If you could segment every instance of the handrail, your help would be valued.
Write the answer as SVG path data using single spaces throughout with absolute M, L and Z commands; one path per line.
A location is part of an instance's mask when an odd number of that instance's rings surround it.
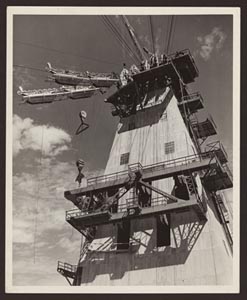
M 60 269 L 74 273 L 75 273 L 77 269 L 77 265 L 72 265 L 68 263 L 59 261 L 58 262 L 57 270 Z
M 147 170 L 151 172 L 154 167 L 157 171 L 157 167 L 161 167 L 161 169 L 171 166 L 176 166 L 184 164 L 188 164 L 192 161 L 204 159 L 210 157 L 213 155 L 215 150 L 219 150 L 217 148 L 213 151 L 209 151 L 199 154 L 194 154 L 187 156 L 182 157 L 161 162 L 156 163 L 144 166 L 142 168 L 143 171 Z M 128 170 L 124 170 L 119 172 L 103 175 L 96 177 L 92 177 L 88 179 L 87 178 L 87 182 L 88 186 L 113 180 L 117 180 L 126 177 L 128 174 Z
M 189 56 L 191 59 L 191 61 L 196 70 L 197 73 L 199 73 L 199 71 L 195 63 L 194 59 L 189 50 L 190 49 L 185 49 L 180 51 L 179 51 L 175 53 L 170 54 L 168 55 L 168 59 L 172 59 L 177 58 L 177 54 L 180 53 L 181 53 L 181 57 L 183 55 L 189 55 Z
M 204 101 L 200 93 L 199 92 L 195 92 L 190 94 L 189 94 L 182 97 L 182 101 L 192 100 L 196 98 L 199 98 L 203 103 Z
M 214 142 L 209 142 L 211 143 L 207 144 L 205 148 L 208 149 L 207 152 L 212 151 L 214 151 L 221 150 L 226 158 L 227 160 L 228 156 L 223 145 L 220 141 L 212 141 Z

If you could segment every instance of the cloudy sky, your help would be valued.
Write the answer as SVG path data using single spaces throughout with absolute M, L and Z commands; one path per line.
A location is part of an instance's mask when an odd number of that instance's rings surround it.
M 66 280 L 56 273 L 57 260 L 76 264 L 79 257 L 80 236 L 65 220 L 65 211 L 74 207 L 62 197 L 65 189 L 76 187 L 75 180 L 77 173 L 75 162 L 78 158 L 83 158 L 86 163 L 85 170 L 88 175 L 100 174 L 105 167 L 118 121 L 118 117 L 112 117 L 110 105 L 103 101 L 116 87 L 112 87 L 104 96 L 100 94 L 88 99 L 33 106 L 27 105 L 19 105 L 21 98 L 15 93 L 20 85 L 26 90 L 56 87 L 55 83 L 45 81 L 48 73 L 42 72 L 49 61 L 54 67 L 82 71 L 105 72 L 120 72 L 124 61 L 129 67 L 133 62 L 126 49 L 120 46 L 116 38 L 103 22 L 101 16 L 93 16 L 19 15 L 14 17 L 13 38 L 13 212 L 13 285 L 67 285 Z M 189 91 L 200 91 L 204 99 L 206 111 L 202 117 L 211 114 L 218 128 L 218 137 L 223 143 L 231 159 L 232 155 L 232 75 L 232 16 L 193 15 L 185 16 L 175 16 L 169 51 L 170 53 L 189 48 L 195 59 L 200 74 L 195 83 L 189 86 Z M 160 54 L 167 47 L 168 33 L 171 16 L 152 16 L 156 49 Z M 150 24 L 148 16 L 129 16 L 129 20 L 143 45 L 151 50 Z M 75 132 L 80 122 L 78 114 L 83 109 L 88 114 L 87 121 L 90 125 L 89 129 L 77 137 Z M 111 15 L 111 19 L 118 27 L 119 31 L 129 42 L 129 37 L 119 17 Z

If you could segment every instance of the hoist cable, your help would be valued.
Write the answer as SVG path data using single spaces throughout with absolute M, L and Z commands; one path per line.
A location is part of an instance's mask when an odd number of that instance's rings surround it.
M 123 43 L 124 43 L 121 39 L 121 38 L 116 31 L 115 27 L 110 22 L 108 19 L 104 18 L 104 16 L 101 17 L 103 23 L 107 28 L 115 37 L 121 49 L 125 48 L 124 47 Z M 125 46 L 128 51 L 127 52 L 130 58 L 133 60 L 133 58 L 130 54 L 130 51 L 126 45 Z
M 124 43 L 127 47 L 132 55 L 133 56 L 134 56 L 137 61 L 139 61 L 139 57 L 137 53 L 131 48 L 127 40 L 126 39 L 125 37 L 124 39 L 124 35 L 122 35 L 119 33 L 117 27 L 116 29 L 120 37 L 124 42 Z
M 154 35 L 153 26 L 152 17 L 150 14 L 149 19 L 149 21 L 151 34 L 152 44 L 153 54 L 155 54 L 155 44 Z
M 169 53 L 171 38 L 173 28 L 174 20 L 174 16 L 171 17 L 171 22 L 169 32 L 167 46 L 167 51 L 165 52 Z
M 39 199 L 40 181 L 40 177 L 42 162 L 43 149 L 44 133 L 44 126 L 42 126 L 41 143 L 41 152 L 39 164 L 37 168 L 38 169 L 40 168 L 37 173 L 38 185 L 36 196 L 36 204 L 35 215 L 34 234 L 33 251 L 34 263 L 35 265 L 36 255 L 36 243 L 37 229 L 38 217 Z
M 42 72 L 48 73 L 47 72 L 47 71 L 34 67 L 31 67 L 22 65 L 14 64 L 13 66 L 15 67 L 28 69 L 35 70 Z
M 174 39 L 175 35 L 176 22 L 177 20 L 176 16 L 174 16 L 174 20 L 171 36 L 170 49 L 172 49 Z
M 43 49 L 49 51 L 51 51 L 75 57 L 83 58 L 89 60 L 96 61 L 102 63 L 115 65 L 119 65 L 118 63 L 112 62 L 107 61 L 99 59 L 86 56 L 73 53 L 69 53 L 69 52 L 56 49 L 45 47 L 40 45 L 36 45 L 31 43 L 15 40 L 14 42 L 26 45 L 37 48 Z
M 121 47 L 125 47 L 128 52 L 128 54 L 133 61 L 135 62 L 135 59 L 139 60 L 137 55 L 131 48 L 126 40 L 119 32 L 117 28 L 110 19 L 106 16 L 102 16 L 102 19 L 104 23 L 114 35 L 119 43 Z

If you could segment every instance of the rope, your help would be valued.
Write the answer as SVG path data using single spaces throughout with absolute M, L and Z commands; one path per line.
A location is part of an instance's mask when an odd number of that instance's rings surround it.
M 36 196 L 36 210 L 35 217 L 34 234 L 33 251 L 34 251 L 33 256 L 34 254 L 34 263 L 35 265 L 36 255 L 36 238 L 37 232 L 38 214 L 39 199 L 40 181 L 40 177 L 38 172 L 37 173 L 38 183 L 38 187 Z M 40 169 L 41 171 L 42 162 L 43 146 L 44 128 L 42 125 L 42 129 L 41 146 L 41 153 L 40 157 L 39 166 L 37 167 L 37 170 L 39 169 L 38 167 L 40 167 Z

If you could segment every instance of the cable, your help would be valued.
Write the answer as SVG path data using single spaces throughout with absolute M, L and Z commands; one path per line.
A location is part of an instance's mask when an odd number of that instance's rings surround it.
M 102 60 L 86 56 L 84 56 L 67 52 L 66 51 L 62 51 L 57 49 L 54 49 L 46 47 L 40 45 L 36 45 L 31 43 L 24 42 L 16 40 L 14 42 L 26 45 L 33 47 L 42 49 L 59 53 L 71 56 L 78 57 L 90 60 L 97 61 L 103 63 L 115 65 L 119 65 L 119 63 L 116 63 Z
M 36 242 L 37 228 L 38 214 L 39 196 L 40 182 L 39 171 L 37 175 L 38 181 L 38 188 L 36 196 L 36 212 L 35 217 L 34 234 L 33 250 L 34 252 L 34 263 L 35 265 L 36 253 Z M 39 165 L 41 170 L 42 160 L 43 148 L 44 126 L 42 126 L 42 130 L 41 145 L 41 152 Z
M 170 49 L 172 49 L 173 41 L 174 41 L 175 31 L 176 24 L 177 22 L 176 23 L 177 19 L 175 15 L 174 17 L 174 22 L 172 31 L 171 36 Z
M 102 16 L 101 18 L 103 21 L 103 22 L 114 35 L 116 38 L 118 42 L 121 47 L 121 48 L 125 47 L 130 58 L 135 62 L 135 58 L 136 60 L 140 60 L 139 59 L 137 55 L 131 48 L 126 40 L 119 32 L 117 28 L 110 19 L 106 16 Z
M 151 33 L 152 43 L 153 52 L 155 55 L 155 49 L 154 34 L 153 29 L 152 16 L 149 16 L 150 29 Z
M 165 52 L 169 53 L 170 44 L 171 40 L 172 30 L 173 30 L 174 16 L 171 17 L 171 22 L 169 31 L 168 40 L 167 47 L 167 51 Z
M 164 51 L 167 53 L 165 54 L 169 54 L 167 52 L 167 47 L 169 35 L 170 23 L 170 19 L 168 15 L 167 18 L 167 22 L 166 27 L 167 25 L 166 34 L 166 38 L 164 40 Z
M 125 46 L 131 59 L 133 59 L 133 57 L 129 54 L 131 54 L 131 50 L 128 45 L 127 43 L 126 45 L 122 38 L 122 36 L 121 36 L 116 28 L 110 20 L 110 19 L 107 18 L 107 16 L 101 16 L 101 19 L 103 23 L 107 28 L 111 32 L 112 32 L 121 48 L 121 49 Z
M 33 67 L 29 67 L 27 66 L 14 64 L 13 66 L 16 67 L 28 69 L 35 70 L 42 72 L 48 73 L 47 72 L 47 71 L 37 68 Z

